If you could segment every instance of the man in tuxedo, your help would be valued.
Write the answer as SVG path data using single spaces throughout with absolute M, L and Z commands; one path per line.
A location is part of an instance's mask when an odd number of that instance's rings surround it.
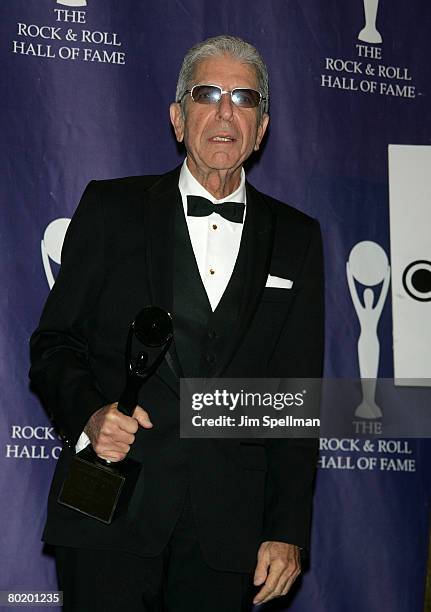
M 320 377 L 322 369 L 323 325 L 323 273 L 319 224 L 310 217 L 257 191 L 246 181 L 243 164 L 260 145 L 268 125 L 268 80 L 266 68 L 256 48 L 240 39 L 222 35 L 194 46 L 185 56 L 170 114 L 177 141 L 184 143 L 187 156 L 182 166 L 164 175 L 135 177 L 89 183 L 71 223 L 63 246 L 61 270 L 31 341 L 31 378 L 65 441 L 52 484 L 44 540 L 55 546 L 60 588 L 64 590 L 65 610 L 153 610 L 219 612 L 250 610 L 252 605 L 286 594 L 300 572 L 300 549 L 308 549 L 313 480 L 318 441 L 309 439 L 184 439 L 179 437 L 179 381 L 181 377 Z M 97 455 L 113 462 L 131 456 L 142 464 L 142 472 L 126 514 L 107 526 L 58 504 L 57 497 L 75 452 L 91 443 Z M 119 413 L 116 404 L 125 382 L 124 349 L 129 325 L 138 311 L 150 303 L 172 312 L 175 341 L 155 375 L 143 386 L 132 418 Z

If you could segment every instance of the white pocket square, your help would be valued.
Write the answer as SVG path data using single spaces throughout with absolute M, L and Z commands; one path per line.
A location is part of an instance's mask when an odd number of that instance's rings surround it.
M 265 287 L 269 288 L 290 289 L 292 288 L 293 284 L 293 282 L 289 279 L 271 275 L 268 275 L 268 276 Z

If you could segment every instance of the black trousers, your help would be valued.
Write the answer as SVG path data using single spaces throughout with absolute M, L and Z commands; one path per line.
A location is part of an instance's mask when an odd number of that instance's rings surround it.
M 260 589 L 253 586 L 251 574 L 218 571 L 211 568 L 204 562 L 197 537 L 189 496 L 187 495 L 183 510 L 166 549 L 157 557 L 141 557 L 123 552 L 104 550 L 78 549 L 67 547 L 56 547 L 56 558 L 59 589 L 63 591 L 63 609 L 67 612 L 245 612 L 251 611 L 253 595 Z

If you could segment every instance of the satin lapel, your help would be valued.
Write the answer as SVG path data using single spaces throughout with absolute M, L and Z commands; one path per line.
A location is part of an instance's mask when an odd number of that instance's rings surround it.
M 220 377 L 228 365 L 241 342 L 255 312 L 267 280 L 273 244 L 274 226 L 273 215 L 263 196 L 248 183 L 246 183 L 247 205 L 247 212 L 241 241 L 240 250 L 246 249 L 247 262 L 238 323 L 224 351 L 220 365 L 214 376 Z
M 172 314 L 173 302 L 173 255 L 175 210 L 176 206 L 181 206 L 181 198 L 178 186 L 180 167 L 163 176 L 147 190 L 145 203 L 143 207 L 144 217 L 144 226 L 146 250 L 146 270 L 149 281 L 150 292 L 153 304 L 165 309 Z M 181 367 L 173 344 L 166 355 L 166 361 L 176 377 L 181 376 Z

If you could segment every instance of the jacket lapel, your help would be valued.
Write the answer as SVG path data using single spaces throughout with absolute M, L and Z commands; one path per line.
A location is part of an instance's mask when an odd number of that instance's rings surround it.
M 152 304 L 165 309 L 172 314 L 173 298 L 173 256 L 175 211 L 177 206 L 181 206 L 181 198 L 178 185 L 180 166 L 171 172 L 160 177 L 145 193 L 146 200 L 143 207 L 145 243 L 146 247 L 146 270 Z M 172 344 L 165 358 L 169 367 L 176 377 L 181 377 L 181 369 L 175 349 L 174 344 Z
M 273 215 L 263 196 L 246 181 L 247 211 L 240 248 L 239 258 L 242 250 L 246 248 L 246 264 L 244 282 L 238 321 L 223 352 L 219 367 L 214 376 L 217 377 L 221 376 L 228 366 L 240 344 L 255 312 L 265 286 L 270 264 L 273 243 L 274 227 L 274 220 Z

